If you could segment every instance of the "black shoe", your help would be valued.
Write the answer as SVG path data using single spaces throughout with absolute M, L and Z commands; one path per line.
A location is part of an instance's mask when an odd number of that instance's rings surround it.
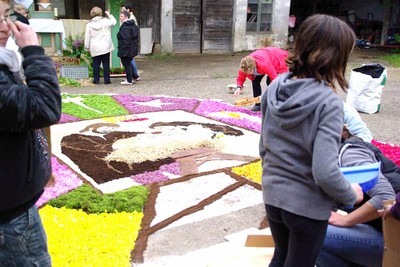
M 94 82 L 91 83 L 95 84 L 99 84 L 99 82 L 92 81 Z
M 253 111 L 255 112 L 259 112 L 261 110 L 260 105 L 255 105 L 249 109 Z
M 104 82 L 104 84 L 111 84 L 111 82 Z

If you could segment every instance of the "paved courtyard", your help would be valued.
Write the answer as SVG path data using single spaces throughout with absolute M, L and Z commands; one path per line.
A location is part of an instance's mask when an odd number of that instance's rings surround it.
M 240 59 L 248 53 L 240 53 L 229 55 L 178 55 L 166 57 L 162 59 L 149 57 L 138 57 L 137 62 L 141 80 L 133 85 L 120 85 L 121 77 L 112 78 L 112 84 L 81 87 L 81 88 L 62 87 L 62 91 L 75 94 L 120 94 L 147 95 L 159 95 L 205 99 L 219 99 L 232 104 L 239 98 L 252 96 L 251 83 L 247 80 L 244 94 L 239 97 L 228 94 L 226 86 L 235 82 Z M 206 247 L 214 246 L 213 250 L 216 254 L 210 261 L 207 266 L 222 266 L 218 257 L 222 252 L 218 245 L 226 240 L 226 236 L 234 235 L 249 228 L 259 228 L 264 216 L 264 211 L 262 203 L 227 214 L 208 219 L 204 222 L 189 224 L 164 230 L 152 236 L 148 242 L 150 249 L 144 253 L 145 261 L 153 261 L 154 265 L 147 266 L 169 266 L 166 261 L 157 263 L 157 259 L 172 255 L 177 257 L 191 253 L 191 259 L 198 258 L 211 253 Z M 377 140 L 394 144 L 400 145 L 397 122 L 400 115 L 399 102 L 399 95 L 400 69 L 393 68 L 379 58 L 387 52 L 373 49 L 356 49 L 352 55 L 349 64 L 348 71 L 367 63 L 380 63 L 387 68 L 388 80 L 383 90 L 380 112 L 375 114 L 361 114 Z M 265 254 L 252 251 L 249 256 L 261 260 L 259 265 L 251 266 L 262 266 L 266 264 L 261 256 Z M 240 251 L 234 251 L 234 247 L 230 247 L 232 258 Z M 344 99 L 346 94 L 339 93 Z M 231 259 L 225 259 L 225 263 L 229 262 Z M 169 241 L 172 236 L 173 242 Z M 241 266 L 245 266 L 243 261 Z

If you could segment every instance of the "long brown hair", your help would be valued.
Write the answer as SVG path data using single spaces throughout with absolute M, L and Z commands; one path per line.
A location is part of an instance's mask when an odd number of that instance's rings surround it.
M 338 18 L 328 15 L 317 14 L 309 17 L 302 23 L 297 34 L 294 46 L 294 52 L 288 61 L 290 71 L 296 76 L 300 78 L 314 78 L 319 81 L 324 81 L 335 89 L 334 84 L 337 83 L 343 91 L 347 91 L 348 83 L 345 77 L 346 68 L 349 55 L 353 48 L 355 43 L 355 36 L 353 30 L 343 21 Z

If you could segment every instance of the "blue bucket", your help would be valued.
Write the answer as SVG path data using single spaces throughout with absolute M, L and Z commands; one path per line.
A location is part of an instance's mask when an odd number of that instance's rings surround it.
M 380 167 L 381 163 L 377 161 L 377 163 L 368 164 L 368 165 L 348 167 L 341 167 L 340 169 L 342 172 L 345 179 L 351 183 L 358 183 L 362 188 L 363 192 L 366 192 L 370 190 L 377 184 L 379 177 L 380 171 Z

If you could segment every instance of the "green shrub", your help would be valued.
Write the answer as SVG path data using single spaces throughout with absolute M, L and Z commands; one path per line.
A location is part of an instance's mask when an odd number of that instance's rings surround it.
M 64 86 L 73 87 L 82 87 L 82 84 L 78 81 L 74 79 L 71 78 L 61 77 L 59 79 L 59 84 Z
M 87 213 L 105 213 L 128 212 L 141 212 L 147 200 L 149 192 L 147 187 L 143 186 L 134 186 L 128 189 L 108 194 L 102 194 L 92 187 L 85 184 L 76 189 L 50 201 L 46 204 L 59 208 L 64 207 L 71 209 L 80 209 Z

